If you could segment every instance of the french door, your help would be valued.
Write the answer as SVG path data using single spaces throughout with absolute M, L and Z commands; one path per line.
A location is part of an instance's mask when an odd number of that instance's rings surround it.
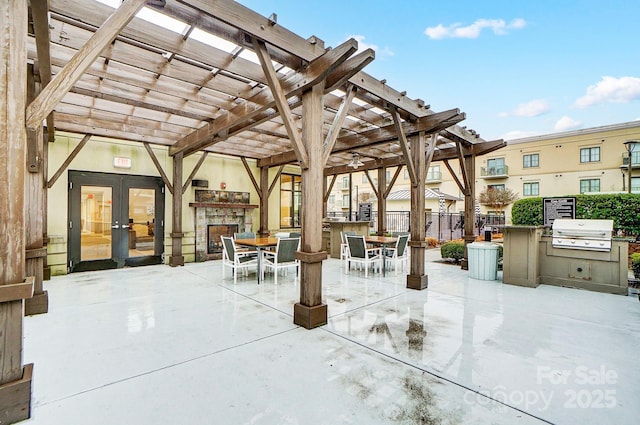
M 95 270 L 161 263 L 163 252 L 164 196 L 164 184 L 161 178 L 155 177 L 74 171 L 69 171 L 69 186 L 68 209 L 69 222 L 68 241 L 69 272 Z

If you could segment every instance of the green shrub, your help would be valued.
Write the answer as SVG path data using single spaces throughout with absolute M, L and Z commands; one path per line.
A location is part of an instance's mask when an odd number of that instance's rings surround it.
M 631 255 L 631 262 L 632 268 L 635 278 L 636 278 L 640 279 L 640 253 L 635 253 Z
M 640 194 L 609 194 L 607 195 L 575 195 L 576 201 L 576 218 L 583 219 L 614 219 L 614 232 L 620 230 L 627 235 L 640 235 L 640 220 L 638 220 L 638 211 L 640 211 Z M 512 209 L 512 224 L 517 225 L 543 225 L 543 202 L 541 197 L 520 199 L 514 203 Z
M 464 243 L 460 242 L 447 242 L 441 246 L 441 257 L 444 259 L 450 258 L 455 260 L 457 262 L 464 258 Z

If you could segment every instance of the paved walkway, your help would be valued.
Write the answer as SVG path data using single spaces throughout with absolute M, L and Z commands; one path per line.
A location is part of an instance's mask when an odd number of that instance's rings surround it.
M 153 266 L 54 277 L 44 284 L 50 299 L 49 314 L 25 318 L 24 363 L 34 363 L 32 418 L 26 424 L 227 424 L 540 424 L 636 424 L 640 415 L 640 303 L 634 298 L 543 285 L 535 289 L 504 285 L 499 281 L 475 281 L 457 266 L 438 263 L 439 250 L 430 250 L 427 257 L 428 289 L 421 291 L 407 290 L 403 273 L 365 278 L 362 272 L 343 273 L 337 260 L 327 260 L 323 268 L 323 294 L 330 316 L 328 325 L 309 331 L 292 324 L 293 304 L 299 300 L 299 283 L 293 274 L 280 278 L 276 287 L 271 275 L 259 286 L 255 276 L 221 279 L 221 261 L 188 264 L 183 267 Z

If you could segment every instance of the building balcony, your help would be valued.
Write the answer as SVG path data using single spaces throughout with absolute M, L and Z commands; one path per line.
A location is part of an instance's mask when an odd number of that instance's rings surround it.
M 507 164 L 502 166 L 492 167 L 481 167 L 481 178 L 488 179 L 500 179 L 509 177 L 508 172 L 508 168 Z
M 640 153 L 638 153 L 634 152 L 631 159 L 632 159 L 631 167 L 634 169 L 640 168 Z M 628 168 L 629 164 L 629 154 L 625 152 L 625 153 L 622 154 L 622 163 L 619 168 Z

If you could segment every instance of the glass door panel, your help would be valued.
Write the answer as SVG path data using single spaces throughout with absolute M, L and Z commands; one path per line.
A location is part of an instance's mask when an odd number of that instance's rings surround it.
M 112 208 L 113 200 L 112 187 L 90 186 L 81 186 L 81 217 L 80 224 L 81 228 L 80 241 L 80 257 L 81 261 L 104 259 L 108 259 L 112 257 Z
M 154 227 L 155 227 L 155 189 L 133 188 L 129 188 L 129 200 L 128 215 L 129 219 L 128 246 L 129 252 L 128 257 L 134 257 L 154 255 L 155 237 Z

